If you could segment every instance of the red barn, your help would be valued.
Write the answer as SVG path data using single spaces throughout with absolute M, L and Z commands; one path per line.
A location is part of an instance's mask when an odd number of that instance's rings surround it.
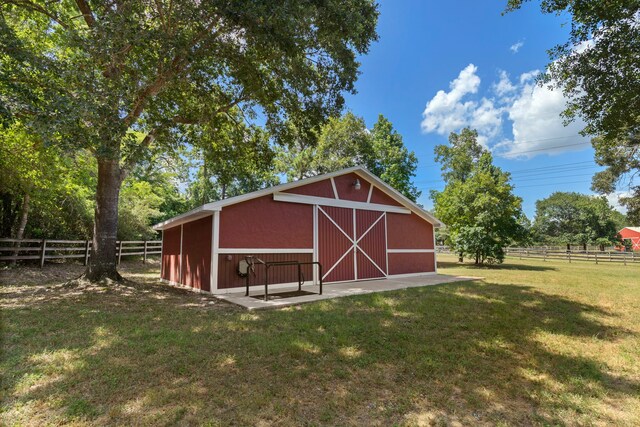
M 640 227 L 626 227 L 619 231 L 619 235 L 620 235 L 623 241 L 630 241 L 631 245 L 633 251 L 640 251 Z
M 237 273 L 238 263 L 248 255 L 255 255 L 265 262 L 278 261 L 321 262 L 324 283 L 437 273 L 433 228 L 442 225 L 437 219 L 362 167 L 353 167 L 339 171 L 272 187 L 243 195 L 207 204 L 154 226 L 155 230 L 163 230 L 161 279 L 171 283 L 213 293 L 240 292 L 246 282 Z M 282 286 L 297 282 L 297 268 L 279 268 L 269 275 L 269 283 Z M 303 268 L 305 277 L 317 283 L 319 271 L 308 265 Z

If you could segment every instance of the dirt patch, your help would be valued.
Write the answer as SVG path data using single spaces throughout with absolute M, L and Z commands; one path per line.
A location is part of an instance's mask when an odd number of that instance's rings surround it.
M 116 299 L 145 297 L 154 299 L 171 300 L 176 304 L 211 309 L 234 309 L 231 305 L 210 295 L 196 293 L 164 284 L 159 280 L 160 264 L 158 260 L 150 260 L 145 264 L 140 261 L 122 262 L 118 270 L 125 280 L 120 283 L 95 284 L 79 279 L 86 267 L 78 263 L 50 263 L 41 268 L 34 266 L 3 267 L 0 271 L 0 307 L 23 307 L 63 300 L 76 301 L 87 296 L 99 295 L 110 302 L 112 297 Z

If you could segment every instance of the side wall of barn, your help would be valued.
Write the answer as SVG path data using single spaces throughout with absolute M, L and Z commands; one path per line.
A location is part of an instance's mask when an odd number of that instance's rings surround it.
M 211 290 L 210 278 L 211 274 L 212 238 L 212 216 L 198 219 L 164 230 L 163 235 L 161 278 L 173 284 L 185 286 L 198 290 L 207 291 Z

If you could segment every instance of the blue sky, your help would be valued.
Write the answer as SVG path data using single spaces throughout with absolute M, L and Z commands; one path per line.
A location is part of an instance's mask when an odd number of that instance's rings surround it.
M 598 169 L 593 161 L 593 151 L 586 139 L 578 135 L 582 127 L 579 122 L 565 128 L 557 114 L 565 103 L 560 92 L 537 87 L 532 79 L 532 71 L 543 70 L 548 61 L 546 49 L 567 40 L 569 20 L 566 16 L 542 15 L 537 2 L 526 3 L 521 10 L 501 16 L 507 0 L 478 0 L 434 1 L 385 0 L 380 3 L 379 41 L 373 44 L 368 55 L 361 57 L 361 75 L 356 85 L 358 93 L 347 97 L 347 108 L 365 119 L 370 128 L 380 114 L 386 115 L 402 135 L 405 143 L 419 158 L 419 167 L 415 182 L 423 192 L 420 202 L 430 209 L 429 189 L 443 189 L 438 166 L 433 161 L 433 146 L 446 142 L 448 133 L 466 126 L 478 127 L 483 143 L 494 151 L 495 163 L 513 174 L 517 194 L 523 198 L 523 209 L 530 219 L 535 214 L 535 201 L 557 191 L 575 191 L 589 193 L 591 174 Z

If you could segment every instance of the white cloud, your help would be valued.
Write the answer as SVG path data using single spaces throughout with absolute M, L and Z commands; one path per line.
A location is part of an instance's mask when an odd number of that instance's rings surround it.
M 470 64 L 459 73 L 457 78 L 450 82 L 450 92 L 440 90 L 427 104 L 423 113 L 423 119 L 421 125 L 423 132 L 428 133 L 433 132 L 444 135 L 467 126 L 473 127 L 479 131 L 485 140 L 487 136 L 494 136 L 498 134 L 502 126 L 501 110 L 495 106 L 493 101 L 485 98 L 478 101 L 464 99 L 469 96 L 477 93 L 481 80 L 476 74 L 477 66 Z
M 499 74 L 500 77 L 498 82 L 493 84 L 493 89 L 495 93 L 499 96 L 504 96 L 508 95 L 512 93 L 517 89 L 515 85 L 512 84 L 506 71 L 500 69 Z
M 582 150 L 589 146 L 586 138 L 579 135 L 585 123 L 577 120 L 565 127 L 560 114 L 565 108 L 567 102 L 560 91 L 537 85 L 535 78 L 541 73 L 535 70 L 522 74 L 513 82 L 505 71 L 499 71 L 498 81 L 491 85 L 492 92 L 495 96 L 491 98 L 477 96 L 481 83 L 476 66 L 470 64 L 461 71 L 456 79 L 451 82 L 449 92 L 441 90 L 428 102 L 424 111 L 421 125 L 423 132 L 445 135 L 469 126 L 478 131 L 480 143 L 492 149 L 496 155 L 512 158 L 517 157 L 532 157 L 542 154 L 552 155 L 574 150 Z
M 627 207 L 620 204 L 620 198 L 629 197 L 631 196 L 631 191 L 623 191 L 621 192 L 617 192 L 609 194 L 606 196 L 611 206 L 616 210 L 626 215 L 627 211 Z
M 509 49 L 515 54 L 519 52 L 520 49 L 524 46 L 524 42 L 522 41 L 518 41 L 518 42 L 512 45 L 511 45 Z
M 551 90 L 544 86 L 539 86 L 532 78 L 525 78 L 521 78 L 522 84 L 516 97 L 507 109 L 508 117 L 512 124 L 511 128 L 513 139 L 501 143 L 496 152 L 505 157 L 525 157 L 529 158 L 544 153 L 553 155 L 568 151 L 582 150 L 587 146 L 584 142 L 589 141 L 578 133 L 585 127 L 583 121 L 577 120 L 565 126 L 560 114 L 566 107 L 566 100 L 560 90 Z

